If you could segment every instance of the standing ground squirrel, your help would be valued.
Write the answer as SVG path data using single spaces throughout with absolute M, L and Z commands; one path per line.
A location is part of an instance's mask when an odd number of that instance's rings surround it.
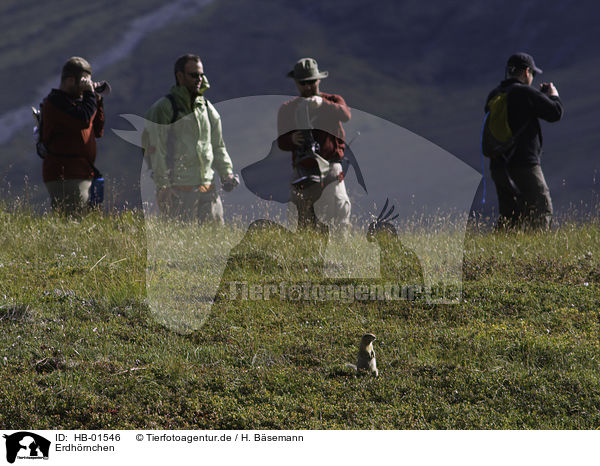
M 377 377 L 378 375 L 378 370 L 376 366 L 376 362 L 375 353 L 373 347 L 373 343 L 376 339 L 375 334 L 367 333 L 361 338 L 356 366 L 357 371 L 366 370 Z

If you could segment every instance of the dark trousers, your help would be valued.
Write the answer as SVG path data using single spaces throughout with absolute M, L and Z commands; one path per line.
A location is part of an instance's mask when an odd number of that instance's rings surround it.
M 174 187 L 170 188 L 169 196 L 165 202 L 159 202 L 159 209 L 166 217 L 180 220 L 188 222 L 200 222 L 198 223 L 213 222 L 219 224 L 224 224 L 224 215 L 222 202 L 214 187 L 209 192 L 201 192 L 197 189 L 192 189 L 182 190 L 181 187 Z
M 52 209 L 67 215 L 81 216 L 89 211 L 88 203 L 90 186 L 93 180 L 79 179 L 67 179 L 63 180 L 49 181 L 45 182 L 46 187 L 50 195 Z
M 495 183 L 499 206 L 499 216 L 496 226 L 498 230 L 521 228 L 536 230 L 546 230 L 550 228 L 553 212 L 552 203 L 549 190 L 540 165 L 521 167 L 506 167 L 502 166 L 490 167 L 492 178 Z

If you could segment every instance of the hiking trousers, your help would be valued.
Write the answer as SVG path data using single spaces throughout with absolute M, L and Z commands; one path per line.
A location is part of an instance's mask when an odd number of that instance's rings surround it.
M 298 213 L 298 228 L 304 228 L 309 226 L 316 227 L 322 222 L 344 230 L 350 227 L 351 204 L 346 190 L 344 181 L 341 177 L 342 167 L 340 163 L 331 163 L 329 171 L 324 181 L 324 187 L 316 183 L 301 189 L 291 188 L 291 200 L 296 206 Z
M 497 167 L 491 168 L 491 175 L 496 187 L 499 206 L 499 216 L 496 226 L 498 230 L 517 228 L 522 228 L 532 230 L 546 230 L 550 229 L 553 212 L 553 208 L 549 190 L 540 165 L 519 167 Z
M 88 210 L 89 191 L 92 184 L 92 180 L 86 179 L 65 179 L 45 182 L 46 187 L 50 196 L 51 204 L 53 211 L 62 213 L 66 215 L 80 215 L 85 214 Z
M 214 187 L 209 192 L 201 192 L 197 190 L 180 190 L 175 187 L 170 190 L 169 199 L 164 203 L 159 203 L 159 208 L 161 213 L 171 218 L 188 222 L 196 221 L 200 223 L 213 222 L 220 224 L 224 224 L 224 215 L 222 202 Z

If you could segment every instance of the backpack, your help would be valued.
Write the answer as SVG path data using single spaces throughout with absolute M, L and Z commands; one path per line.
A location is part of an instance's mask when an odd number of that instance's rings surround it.
M 166 160 L 167 172 L 172 175 L 174 168 L 174 161 L 175 143 L 175 139 L 173 135 L 173 123 L 175 123 L 177 119 L 180 109 L 176 102 L 175 97 L 170 93 L 165 96 L 170 101 L 172 109 L 172 117 L 170 123 L 170 127 L 168 131 L 166 146 Z
M 508 160 L 512 155 L 517 140 L 529 124 L 527 123 L 514 134 L 509 126 L 508 117 L 508 95 L 510 88 L 500 89 L 500 92 L 490 99 L 487 105 L 489 109 L 484 118 L 482 127 L 481 144 L 481 150 L 483 155 L 491 159 L 501 159 Z
M 43 128 L 42 117 L 42 111 L 43 101 L 36 110 L 36 108 L 31 106 L 33 116 L 36 123 L 33 130 L 34 137 L 36 141 L 36 152 L 39 157 L 43 159 L 47 157 L 49 153 L 47 147 L 42 141 Z
M 171 125 L 168 131 L 166 146 L 166 160 L 167 172 L 172 175 L 174 167 L 175 138 L 173 135 L 173 124 L 178 120 L 178 116 L 182 109 L 177 105 L 175 97 L 170 93 L 164 96 L 170 101 L 172 109 L 172 116 L 169 124 Z M 149 170 L 152 170 L 150 156 L 146 159 Z M 208 114 L 210 124 L 213 125 L 216 123 L 212 120 L 210 110 Z M 208 108 L 208 100 L 205 99 L 205 104 Z M 141 152 L 145 155 L 143 147 Z
M 174 146 L 173 148 L 172 126 L 170 126 L 167 136 L 167 144 L 166 142 L 167 152 L 166 163 L 167 165 L 168 173 L 172 173 L 173 156 Z M 177 119 L 180 110 L 176 103 L 174 96 L 171 94 L 164 95 L 169 101 L 171 105 L 172 109 L 172 116 L 169 125 L 173 125 Z M 150 157 L 146 157 L 146 149 L 142 143 L 142 154 L 145 158 L 149 169 L 152 170 L 151 159 Z

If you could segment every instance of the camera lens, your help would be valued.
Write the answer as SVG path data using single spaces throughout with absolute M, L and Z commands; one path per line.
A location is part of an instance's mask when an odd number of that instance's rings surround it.
M 94 83 L 94 89 L 96 93 L 101 94 L 106 94 L 106 95 L 110 94 L 111 90 L 111 88 L 108 82 L 106 81 L 99 81 L 101 82 Z

